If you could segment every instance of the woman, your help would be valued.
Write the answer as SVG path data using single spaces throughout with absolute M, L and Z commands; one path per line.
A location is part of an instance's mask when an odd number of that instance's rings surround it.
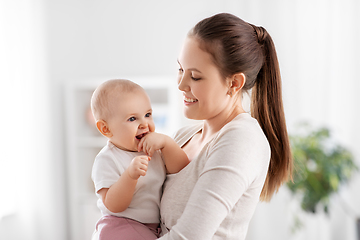
M 280 72 L 274 45 L 270 36 L 264 28 L 254 26 L 230 14 L 222 13 L 200 21 L 189 33 L 178 59 L 179 67 L 178 87 L 184 96 L 184 114 L 189 119 L 204 120 L 200 124 L 180 129 L 174 138 L 192 161 L 178 174 L 169 175 L 165 184 L 161 205 L 161 216 L 163 236 L 159 239 L 245 239 L 249 223 L 258 201 L 270 201 L 273 194 L 291 176 L 292 162 L 282 102 Z M 242 106 L 242 96 L 251 90 L 251 115 L 245 112 Z

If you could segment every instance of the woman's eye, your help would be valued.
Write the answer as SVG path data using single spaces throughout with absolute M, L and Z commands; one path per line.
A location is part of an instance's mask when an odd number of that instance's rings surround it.
M 179 73 L 183 73 L 183 69 L 179 68 L 178 71 Z
M 134 117 L 132 117 L 127 120 L 131 122 L 132 122 L 136 120 L 136 118 Z
M 191 75 L 191 79 L 195 81 L 201 80 L 201 78 L 196 78 L 192 76 Z
M 144 116 L 147 117 L 149 117 L 153 114 L 149 113 L 148 113 Z

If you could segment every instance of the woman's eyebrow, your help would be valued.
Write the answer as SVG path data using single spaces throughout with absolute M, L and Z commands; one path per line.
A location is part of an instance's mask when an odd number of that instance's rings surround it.
M 191 71 L 195 71 L 201 73 L 201 71 L 195 68 L 191 68 L 187 70 Z
M 201 71 L 196 68 L 188 68 L 190 69 L 186 69 L 190 71 L 195 71 L 201 73 L 203 73 Z M 178 59 L 177 61 L 180 66 L 182 65 L 180 63 Z

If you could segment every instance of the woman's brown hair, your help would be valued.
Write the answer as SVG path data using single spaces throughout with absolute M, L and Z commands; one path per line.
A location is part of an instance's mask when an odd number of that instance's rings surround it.
M 202 49 L 212 55 L 213 59 L 224 79 L 237 73 L 244 73 L 246 77 L 246 81 L 242 90 L 248 93 L 251 89 L 251 115 L 257 119 L 269 142 L 271 149 L 271 157 L 267 176 L 260 197 L 260 201 L 269 201 L 273 195 L 283 183 L 292 178 L 292 172 L 293 164 L 283 108 L 280 69 L 274 44 L 268 32 L 262 27 L 258 27 L 248 23 L 231 14 L 225 13 L 220 13 L 199 22 L 189 33 L 189 37 L 195 37 L 199 42 Z

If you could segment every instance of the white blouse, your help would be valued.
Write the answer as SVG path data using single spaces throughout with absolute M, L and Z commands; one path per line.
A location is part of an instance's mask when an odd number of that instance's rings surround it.
M 249 223 L 254 212 L 267 174 L 270 157 L 270 149 L 267 139 L 257 121 L 248 114 L 244 113 L 239 115 L 221 129 L 214 138 L 205 145 L 198 155 L 182 170 L 176 174 L 168 175 L 165 184 L 160 209 L 162 229 L 164 236 L 160 238 L 173 240 L 184 239 L 196 240 L 223 239 L 229 239 L 244 240 L 247 232 Z M 180 129 L 174 138 L 181 147 L 192 138 L 204 126 L 201 124 Z

